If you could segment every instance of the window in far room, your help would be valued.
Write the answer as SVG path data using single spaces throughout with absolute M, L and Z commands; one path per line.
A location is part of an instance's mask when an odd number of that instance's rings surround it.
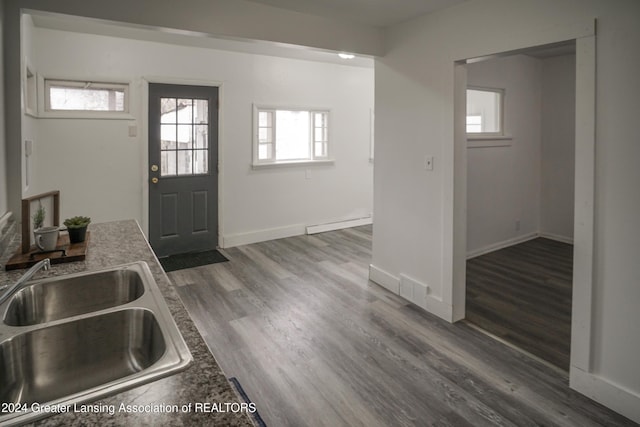
M 466 92 L 467 98 L 466 132 L 472 136 L 500 136 L 504 134 L 503 127 L 503 106 L 504 90 L 500 89 L 472 88 L 468 88 Z

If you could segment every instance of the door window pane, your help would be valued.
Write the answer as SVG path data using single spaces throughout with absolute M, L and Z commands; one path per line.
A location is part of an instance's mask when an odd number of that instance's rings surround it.
M 189 175 L 193 174 L 193 168 L 192 164 L 193 150 L 178 150 L 178 175 Z
M 206 174 L 209 172 L 208 167 L 208 150 L 194 150 L 193 154 L 193 174 Z
M 175 176 L 177 171 L 176 168 L 176 151 L 161 151 L 161 176 Z
M 194 137 L 194 144 L 195 144 L 194 148 L 199 149 L 207 149 L 209 144 L 208 137 L 208 125 L 196 125 L 194 131 L 195 132 Z
M 177 133 L 178 141 L 178 149 L 190 149 L 194 147 L 192 147 L 193 135 L 193 125 L 178 125 L 178 135 Z
M 177 113 L 178 123 L 193 123 L 194 114 L 194 103 L 192 99 L 177 99 Z
M 177 130 L 176 125 L 171 125 L 161 124 L 161 150 L 172 149 L 177 149 L 176 140 L 176 132 Z
M 161 98 L 160 102 L 161 104 L 160 112 L 161 114 L 161 118 L 160 123 L 177 123 L 176 110 L 176 98 Z
M 208 113 L 209 115 L 208 106 L 208 100 L 195 100 L 194 103 L 195 107 L 194 112 L 194 123 L 205 124 L 209 123 Z
M 204 174 L 209 174 L 208 166 L 209 146 L 208 121 L 209 109 L 208 100 L 180 98 L 161 98 L 161 171 L 161 176 Z

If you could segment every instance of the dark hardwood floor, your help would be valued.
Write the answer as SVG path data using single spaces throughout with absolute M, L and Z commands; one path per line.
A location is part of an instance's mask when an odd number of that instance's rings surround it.
M 226 374 L 237 377 L 269 426 L 510 426 L 568 426 L 635 425 L 630 421 L 569 389 L 566 375 L 488 337 L 465 323 L 449 324 L 402 300 L 367 279 L 371 253 L 371 227 L 360 227 L 312 236 L 301 236 L 233 248 L 225 251 L 228 262 L 169 273 L 194 321 Z
M 467 282 L 466 319 L 483 329 L 564 370 L 569 371 L 570 355 L 572 292 L 572 267 L 573 245 L 542 238 L 538 238 L 471 259 L 467 261 Z

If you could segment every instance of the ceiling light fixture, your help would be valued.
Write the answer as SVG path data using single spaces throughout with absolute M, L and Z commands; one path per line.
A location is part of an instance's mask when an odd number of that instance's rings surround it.
M 355 55 L 350 53 L 342 52 L 337 54 L 339 55 L 338 56 L 343 59 L 351 59 L 355 58 Z

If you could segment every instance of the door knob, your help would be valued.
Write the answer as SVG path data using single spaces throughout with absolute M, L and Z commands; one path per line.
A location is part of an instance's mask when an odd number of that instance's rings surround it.
M 154 164 L 154 165 L 151 166 L 151 171 L 153 172 L 157 172 L 158 170 L 158 166 Z
M 153 177 L 151 180 L 153 184 L 157 184 L 158 183 L 158 179 L 157 177 Z

